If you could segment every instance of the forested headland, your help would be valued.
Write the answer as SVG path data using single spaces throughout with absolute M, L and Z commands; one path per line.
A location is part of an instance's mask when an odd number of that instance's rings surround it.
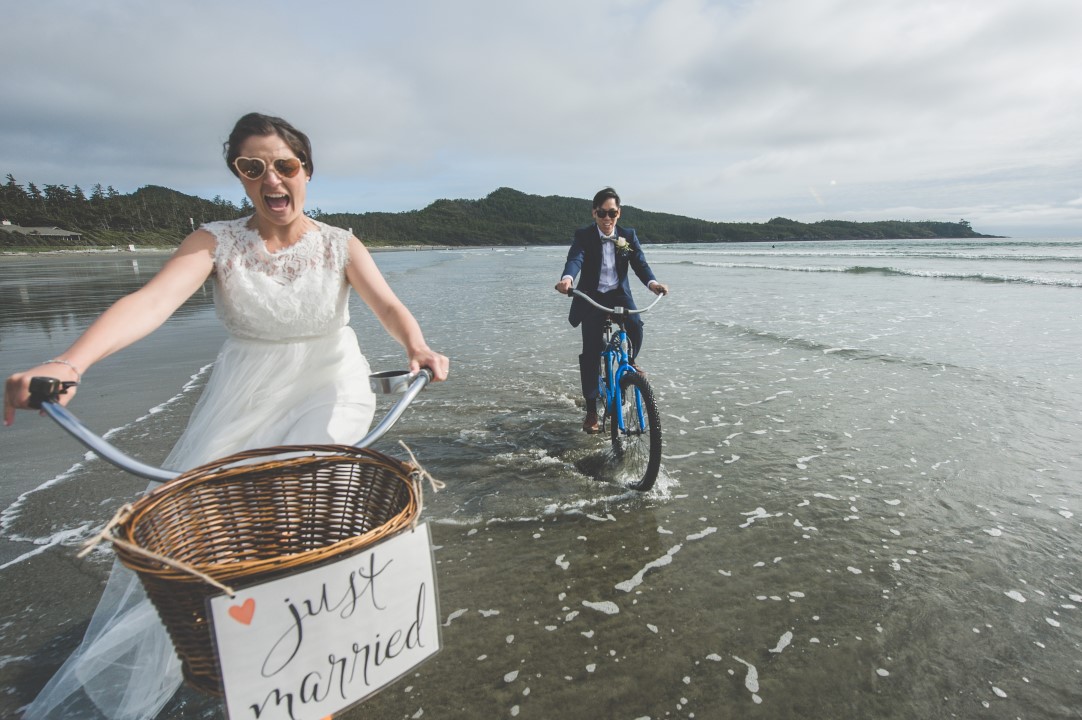
M 240 206 L 219 197 L 208 200 L 157 186 L 146 186 L 127 194 L 96 184 L 88 192 L 79 186 L 21 184 L 9 173 L 0 189 L 0 218 L 20 227 L 54 227 L 73 232 L 73 237 L 29 236 L 0 225 L 0 249 L 135 246 L 172 247 L 200 223 L 241 217 L 253 211 L 246 197 Z M 325 213 L 317 208 L 308 212 L 310 217 L 351 230 L 369 245 L 376 247 L 415 246 L 562 245 L 568 243 L 574 229 L 590 222 L 591 203 L 588 199 L 531 195 L 509 188 L 500 188 L 480 200 L 438 200 L 423 209 L 405 212 Z M 644 243 L 683 243 L 763 241 L 988 237 L 974 231 L 967 221 L 884 221 L 870 222 L 824 221 L 804 223 L 778 217 L 763 223 L 715 222 L 644 210 L 625 204 L 620 224 L 635 228 Z

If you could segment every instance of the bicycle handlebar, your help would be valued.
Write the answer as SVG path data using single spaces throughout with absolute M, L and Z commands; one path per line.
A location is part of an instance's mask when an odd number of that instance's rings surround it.
M 406 371 L 390 371 L 378 373 L 369 376 L 371 389 L 376 393 L 385 394 L 404 392 L 403 396 L 390 408 L 384 418 L 361 439 L 354 446 L 361 448 L 366 448 L 379 439 L 394 425 L 420 392 L 431 382 L 434 376 L 432 371 L 422 367 L 416 375 L 411 375 Z
M 65 407 L 55 400 L 56 395 L 45 399 L 36 398 L 34 383 L 40 381 L 55 383 L 59 382 L 52 378 L 34 377 L 31 381 L 31 407 L 39 407 L 62 428 L 90 450 L 114 465 L 136 476 L 164 483 L 177 477 L 180 473 L 149 465 L 131 457 L 89 429 Z
M 586 294 L 574 288 L 570 288 L 566 294 L 570 297 L 579 297 L 586 301 L 598 309 L 619 316 L 627 316 L 645 313 L 654 307 L 664 296 L 664 294 L 657 295 L 654 301 L 647 307 L 640 309 L 630 309 L 621 307 L 611 308 L 602 305 Z
M 30 383 L 30 407 L 41 409 L 62 428 L 90 450 L 117 467 L 139 477 L 164 483 L 177 477 L 182 473 L 148 465 L 128 455 L 91 430 L 59 402 L 59 396 L 76 384 L 46 377 L 33 377 Z M 369 377 L 370 384 L 374 392 L 385 394 L 400 392 L 405 393 L 388 411 L 380 423 L 354 445 L 360 448 L 367 447 L 380 438 L 396 423 L 406 409 L 433 378 L 432 372 L 423 367 L 416 375 L 411 375 L 406 371 L 393 371 L 374 374 Z

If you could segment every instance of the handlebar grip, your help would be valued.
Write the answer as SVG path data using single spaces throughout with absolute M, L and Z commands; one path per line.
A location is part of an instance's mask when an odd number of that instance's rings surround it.
M 28 402 L 29 407 L 40 410 L 43 402 L 59 402 L 59 396 L 66 393 L 68 389 L 78 385 L 76 381 L 61 381 L 55 378 L 36 376 L 31 378 L 29 388 L 30 396 Z

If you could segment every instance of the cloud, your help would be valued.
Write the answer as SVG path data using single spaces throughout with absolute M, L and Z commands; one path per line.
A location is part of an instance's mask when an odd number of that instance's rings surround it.
M 1082 108 L 1082 78 L 1075 70 L 1082 5 L 1051 0 L 878 0 L 617 0 L 498 3 L 493 0 L 287 3 L 283 1 L 152 4 L 125 0 L 92 5 L 59 0 L 40 0 L 8 9 L 7 67 L 0 81 L 0 168 L 22 182 L 108 184 L 124 190 L 155 183 L 206 196 L 241 197 L 221 160 L 221 144 L 236 116 L 253 109 L 284 116 L 309 133 L 315 144 L 317 170 L 309 200 L 325 210 L 400 210 L 421 207 L 440 197 L 479 197 L 502 185 L 536 193 L 586 197 L 610 183 L 634 206 L 719 220 L 887 218 L 904 208 L 925 218 L 956 219 L 960 212 L 980 230 L 997 232 L 989 223 L 1035 234 L 1076 231 L 1082 152 L 1075 127 Z

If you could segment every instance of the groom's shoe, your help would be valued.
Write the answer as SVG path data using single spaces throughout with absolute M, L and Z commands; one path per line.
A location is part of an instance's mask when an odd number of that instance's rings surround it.
M 646 372 L 638 365 L 636 361 L 632 360 L 633 361 L 629 361 L 629 364 L 634 371 L 638 374 L 644 377 L 646 376 Z
M 599 420 L 596 411 L 588 410 L 582 426 L 583 431 L 589 434 L 596 434 L 600 432 Z

